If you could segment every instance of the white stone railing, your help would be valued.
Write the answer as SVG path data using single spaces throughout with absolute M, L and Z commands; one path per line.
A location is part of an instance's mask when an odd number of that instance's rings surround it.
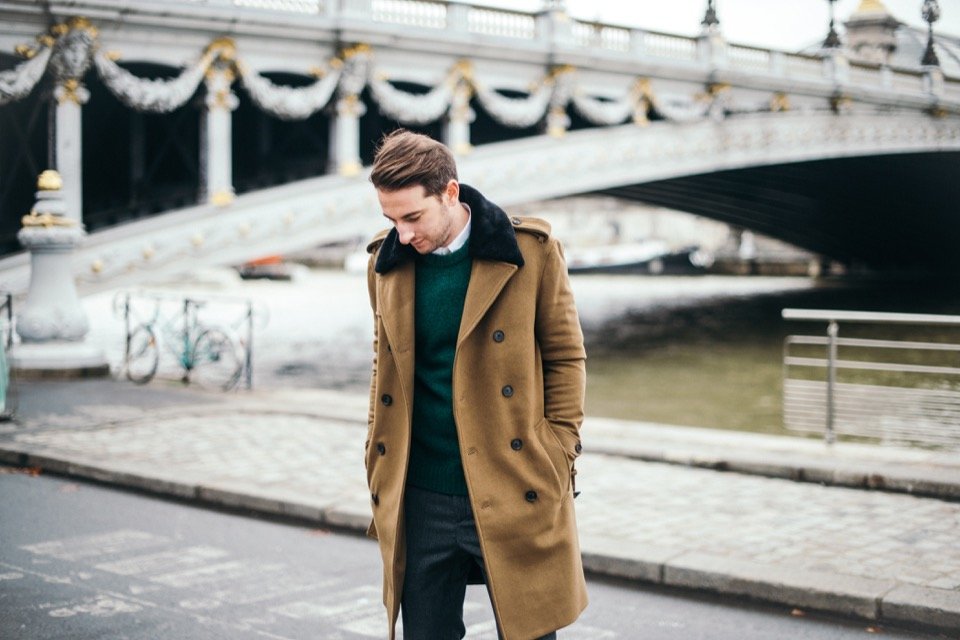
M 884 77 L 883 68 L 879 65 L 869 65 L 852 63 L 849 67 L 849 81 L 851 85 L 855 85 L 867 87 L 884 87 Z
M 960 101 L 960 79 L 947 78 L 944 83 L 944 96 L 949 100 L 956 101 Z
M 639 33 L 642 40 L 642 51 L 647 55 L 658 57 L 692 61 L 697 58 L 697 39 L 657 32 L 645 31 Z
M 571 31 L 574 42 L 580 46 L 616 51 L 629 51 L 631 47 L 631 29 L 609 26 L 596 23 L 574 22 L 571 27 Z
M 794 54 L 784 56 L 784 71 L 785 75 L 791 78 L 820 79 L 824 77 L 824 71 L 823 60 L 817 57 Z
M 187 4 L 198 5 L 227 6 L 293 13 L 314 14 L 323 13 L 328 7 L 328 3 L 336 0 L 178 0 Z
M 909 71 L 905 70 L 894 70 L 892 73 L 892 79 L 893 89 L 899 92 L 920 93 L 924 91 L 924 74 L 920 72 Z
M 446 3 L 423 0 L 372 0 L 371 5 L 372 19 L 377 22 L 436 29 L 447 29 L 447 14 L 450 7 Z
M 467 7 L 467 30 L 473 34 L 529 40 L 536 38 L 537 34 L 536 22 L 533 15 L 524 13 L 477 7 Z
M 729 45 L 727 48 L 727 57 L 730 67 L 746 71 L 757 72 L 767 72 L 771 71 L 772 52 L 769 50 L 753 47 L 738 45 Z

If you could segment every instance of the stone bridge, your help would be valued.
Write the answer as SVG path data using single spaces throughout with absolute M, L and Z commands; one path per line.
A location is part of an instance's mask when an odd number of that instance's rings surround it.
M 507 206 L 544 198 L 599 192 L 659 204 L 744 226 L 844 261 L 880 267 L 956 270 L 960 189 L 960 83 L 931 58 L 908 68 L 884 59 L 862 60 L 836 42 L 813 53 L 792 53 L 727 43 L 709 1 L 700 36 L 689 37 L 573 20 L 555 0 L 531 14 L 437 0 L 78 0 L 44 3 L 8 0 L 0 5 L 0 51 L 17 53 L 0 57 L 0 167 L 0 223 L 9 255 L 21 215 L 31 208 L 35 175 L 52 165 L 62 176 L 68 215 L 91 231 L 73 264 L 83 291 L 134 282 L 203 264 L 226 264 L 369 233 L 384 225 L 364 168 L 381 133 L 401 125 L 445 140 L 461 158 L 462 177 Z M 13 253 L 0 261 L 0 286 L 16 292 L 25 290 L 27 256 Z

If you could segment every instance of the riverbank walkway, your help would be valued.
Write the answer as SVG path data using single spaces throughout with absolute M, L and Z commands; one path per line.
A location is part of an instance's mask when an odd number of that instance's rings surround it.
M 862 618 L 876 624 L 923 625 L 960 638 L 960 454 L 840 443 L 829 448 L 821 441 L 587 418 L 582 433 L 584 452 L 579 461 L 577 510 L 585 566 L 592 572 L 632 580 L 721 593 Z M 296 518 L 317 526 L 364 532 L 371 514 L 363 467 L 366 399 L 362 394 L 294 389 L 213 394 L 159 381 L 143 387 L 115 380 L 21 382 L 16 420 L 0 424 L 0 462 L 109 483 L 198 502 Z

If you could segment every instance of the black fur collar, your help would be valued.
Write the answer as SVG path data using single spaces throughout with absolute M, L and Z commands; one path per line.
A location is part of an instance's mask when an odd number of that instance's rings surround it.
M 468 205 L 471 211 L 471 229 L 468 244 L 469 255 L 474 258 L 506 262 L 522 267 L 524 262 L 516 240 L 515 233 L 510 219 L 502 209 L 488 200 L 477 190 L 461 182 L 460 187 L 460 201 Z M 396 229 L 391 229 L 384 239 L 375 264 L 375 272 L 384 274 L 408 259 L 412 259 L 418 254 L 414 248 L 400 243 Z

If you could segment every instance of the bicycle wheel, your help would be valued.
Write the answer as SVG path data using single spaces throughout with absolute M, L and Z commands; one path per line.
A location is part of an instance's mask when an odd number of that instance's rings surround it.
M 157 371 L 159 356 L 158 345 L 153 331 L 148 325 L 142 325 L 135 328 L 128 338 L 125 360 L 125 367 L 126 377 L 131 381 L 138 384 L 146 384 L 153 378 Z
M 192 366 L 189 372 L 189 382 L 196 382 L 204 388 L 228 390 L 237 384 L 240 378 L 242 370 L 242 363 L 237 346 L 223 331 L 216 329 L 209 329 L 204 331 L 199 335 L 194 343 L 192 353 Z

